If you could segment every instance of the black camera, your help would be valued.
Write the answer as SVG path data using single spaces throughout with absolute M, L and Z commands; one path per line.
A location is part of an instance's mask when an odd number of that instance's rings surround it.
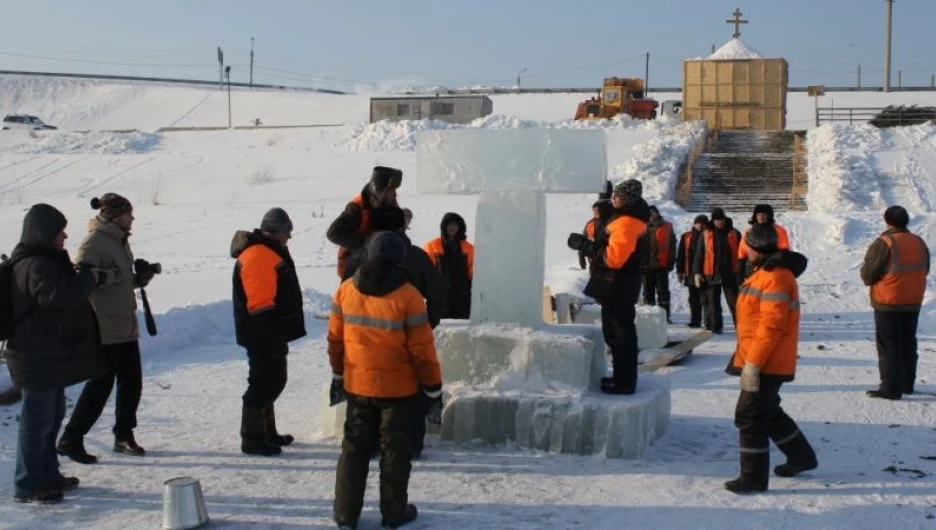
M 136 259 L 134 262 L 134 271 L 137 275 L 144 276 L 142 275 L 151 276 L 162 273 L 162 269 L 161 264 L 156 262 L 152 263 L 142 259 Z

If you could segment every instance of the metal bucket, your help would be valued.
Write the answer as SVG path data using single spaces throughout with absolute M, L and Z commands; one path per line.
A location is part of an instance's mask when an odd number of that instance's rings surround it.
M 197 528 L 206 524 L 209 519 L 199 481 L 191 477 L 179 477 L 164 481 L 163 506 L 163 530 L 185 530 Z

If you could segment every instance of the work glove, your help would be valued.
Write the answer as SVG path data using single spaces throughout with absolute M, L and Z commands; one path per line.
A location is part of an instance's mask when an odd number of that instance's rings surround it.
M 146 287 L 153 278 L 154 274 L 149 263 L 145 260 L 137 258 L 134 262 L 134 273 L 135 285 L 138 287 Z
M 694 277 L 694 283 L 697 288 L 702 288 L 705 284 L 705 279 L 703 275 L 701 274 L 695 274 Z
M 347 395 L 343 386 L 343 376 L 340 374 L 333 374 L 332 380 L 329 392 L 329 402 L 330 406 L 335 406 L 342 402 L 346 401 Z
M 748 392 L 755 393 L 759 392 L 760 386 L 760 368 L 750 363 L 746 363 L 741 373 L 740 380 L 742 390 Z
M 587 268 L 587 263 L 585 254 L 581 251 L 579 251 L 578 255 L 580 268 L 583 269 L 583 270 Z
M 570 233 L 567 239 L 567 244 L 568 248 L 582 252 L 586 252 L 586 245 L 590 243 L 586 236 L 580 233 L 574 232 Z
M 425 392 L 429 396 L 426 417 L 428 423 L 436 425 L 440 425 L 442 421 L 443 403 L 441 390 L 433 393 L 436 397 L 432 397 L 429 392 Z

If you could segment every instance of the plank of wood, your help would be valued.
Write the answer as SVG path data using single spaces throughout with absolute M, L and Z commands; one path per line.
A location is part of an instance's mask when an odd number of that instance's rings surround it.
M 679 360 L 687 356 L 691 350 L 699 346 L 709 340 L 713 335 L 711 331 L 703 330 L 695 334 L 686 340 L 678 344 L 671 348 L 666 348 L 664 353 L 642 364 L 638 368 L 638 372 L 650 372 L 655 371 L 671 363 Z

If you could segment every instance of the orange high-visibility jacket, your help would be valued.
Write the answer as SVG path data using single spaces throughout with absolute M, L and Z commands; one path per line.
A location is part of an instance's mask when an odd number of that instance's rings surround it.
M 588 240 L 595 241 L 595 229 L 597 220 L 593 218 L 586 223 L 584 230 L 584 234 Z
M 647 257 L 653 268 L 669 269 L 671 260 L 675 260 L 675 256 L 676 242 L 672 224 L 667 221 L 663 221 L 659 224 L 654 226 L 648 226 L 648 233 L 656 240 L 650 246 L 650 250 L 656 250 L 655 254 Z
M 369 235 L 371 231 L 370 224 L 370 216 L 371 212 L 370 208 L 365 208 L 363 196 L 359 194 L 351 200 L 349 204 L 355 204 L 360 208 L 362 218 L 361 223 L 356 232 L 363 235 Z M 339 278 L 343 278 L 346 265 L 346 260 L 353 250 L 343 247 L 339 247 L 338 252 L 338 261 L 337 270 Z
M 790 247 L 788 233 L 783 226 L 776 224 L 772 225 L 778 236 L 778 246 L 779 250 L 790 250 Z M 744 260 L 748 259 L 748 247 L 745 241 L 745 239 L 749 230 L 744 232 L 744 237 L 741 238 L 741 241 L 739 246 L 737 255 L 739 260 Z
M 716 263 L 714 233 L 713 229 L 706 229 L 703 234 L 704 250 L 703 275 L 709 278 L 714 277 L 717 266 Z M 739 265 L 738 254 L 739 243 L 736 230 L 729 230 L 726 236 L 729 249 L 729 256 L 731 263 L 731 271 L 737 274 Z
M 608 236 L 608 243 L 605 252 L 605 265 L 611 270 L 622 270 L 631 259 L 637 249 L 641 238 L 645 236 L 647 231 L 647 224 L 639 219 L 625 215 L 621 215 L 609 223 L 606 228 Z
M 444 245 L 440 236 L 430 241 L 425 244 L 424 249 L 431 259 L 434 266 L 438 267 L 438 265 L 444 255 Z M 473 279 L 474 245 L 462 239 L 460 243 L 461 254 L 465 257 L 468 279 Z
M 413 285 L 406 283 L 385 296 L 373 296 L 362 294 L 355 286 L 352 278 L 343 282 L 334 296 L 327 337 L 329 358 L 333 373 L 342 374 L 345 391 L 358 396 L 380 398 L 397 398 L 415 395 L 423 385 L 429 393 L 441 390 L 441 370 L 436 354 L 433 331 L 430 326 L 423 297 Z
M 918 236 L 909 232 L 884 233 L 879 239 L 887 246 L 889 255 L 885 274 L 870 287 L 871 306 L 876 310 L 889 311 L 919 311 L 923 300 L 926 287 L 926 279 L 929 269 L 929 251 L 923 240 Z
M 740 288 L 736 303 L 737 325 L 737 344 L 733 359 L 733 367 L 741 370 L 747 362 L 761 368 L 761 374 L 783 376 L 791 381 L 796 371 L 800 312 L 800 302 L 797 282 L 793 273 L 785 268 L 777 267 L 769 271 L 762 268 L 757 269 Z

